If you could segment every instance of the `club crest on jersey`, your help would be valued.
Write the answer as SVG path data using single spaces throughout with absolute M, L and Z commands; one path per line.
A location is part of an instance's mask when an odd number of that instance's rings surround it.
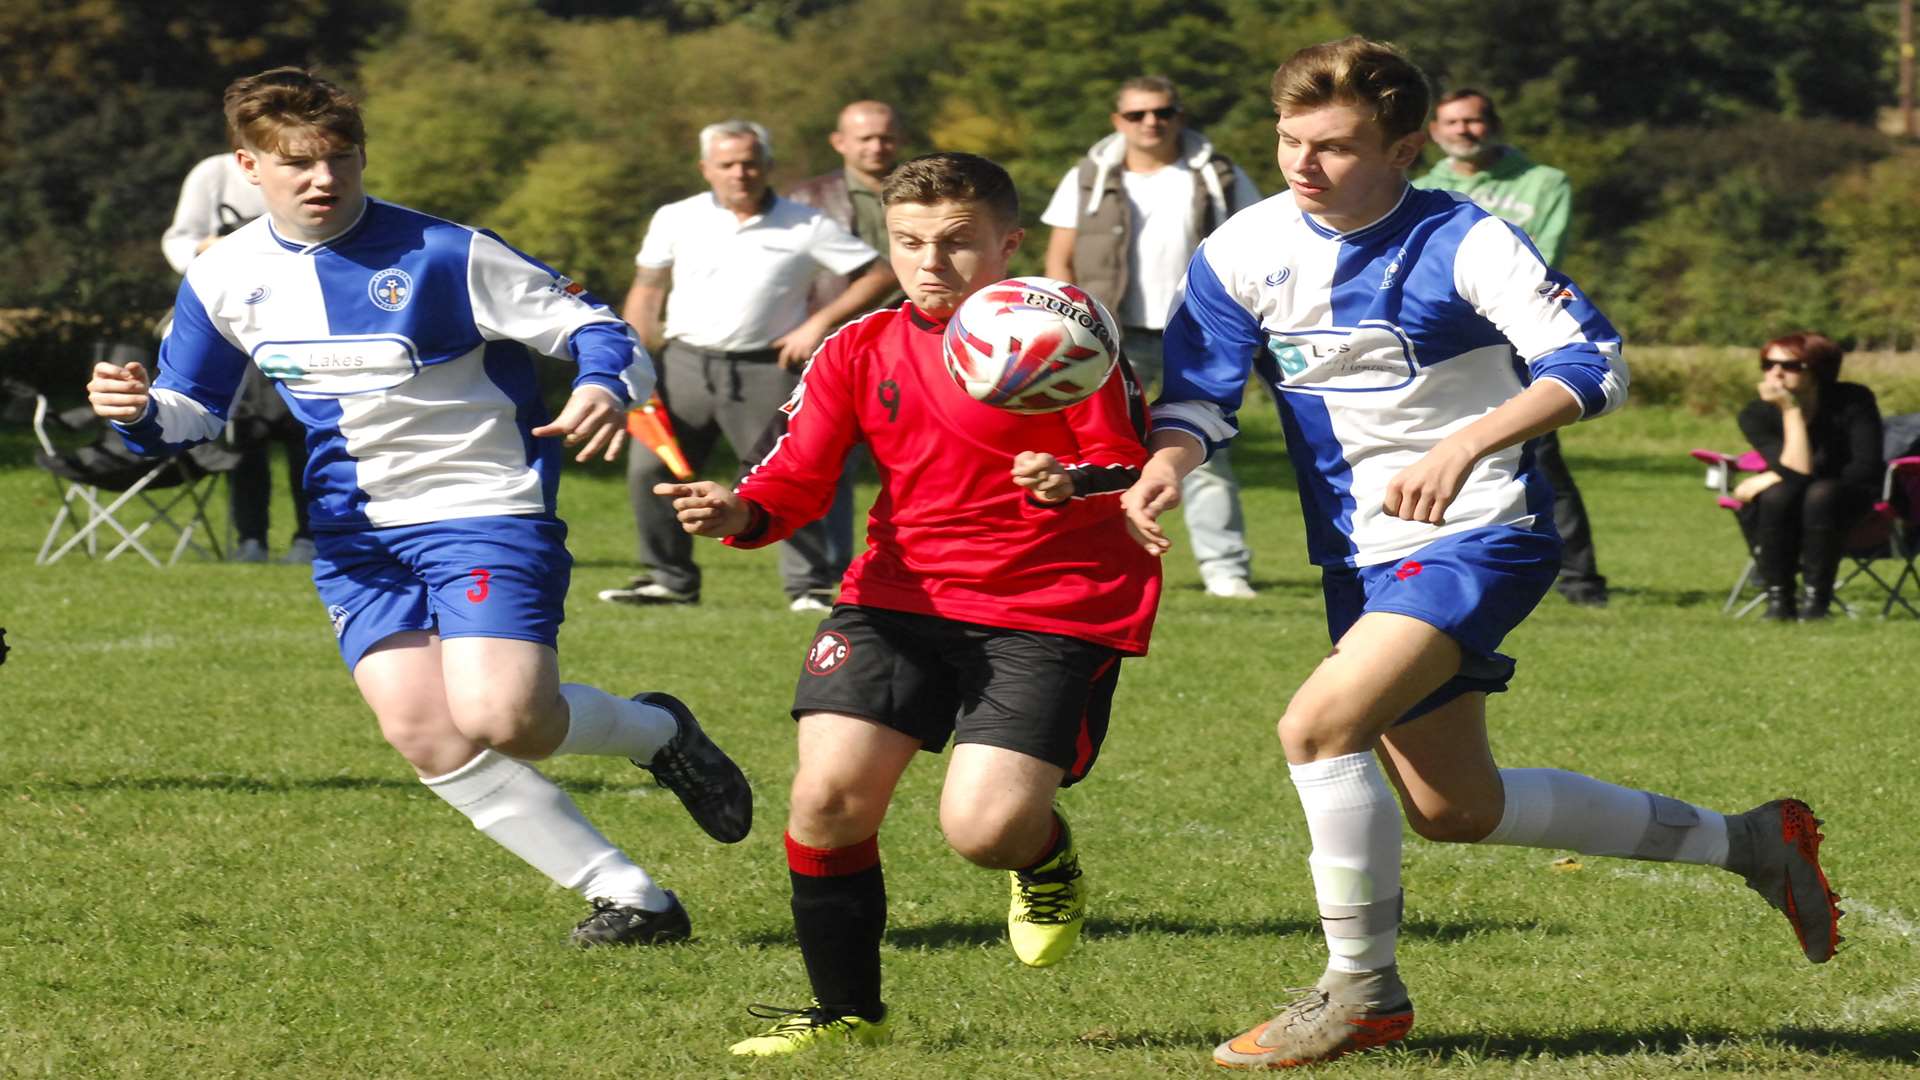
M 243 298 L 242 303 L 249 306 L 261 303 L 271 295 L 271 289 L 265 285 L 256 287 Z
M 851 645 L 841 633 L 830 631 L 822 631 L 809 650 L 805 666 L 808 673 L 817 676 L 830 675 L 842 667 L 850 654 Z
M 405 307 L 412 297 L 413 283 L 410 275 L 402 269 L 395 267 L 379 271 L 370 278 L 368 288 L 369 299 L 378 307 L 389 312 L 398 311 Z
M 342 605 L 330 605 L 326 611 L 337 639 L 344 635 L 344 631 L 352 613 Z
M 1407 250 L 1402 246 L 1395 254 L 1385 270 L 1379 288 L 1385 290 L 1392 288 L 1404 262 L 1407 256 Z

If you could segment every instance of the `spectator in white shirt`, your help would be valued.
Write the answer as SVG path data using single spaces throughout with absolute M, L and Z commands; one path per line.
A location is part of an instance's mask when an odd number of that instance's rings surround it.
M 775 195 L 769 187 L 770 143 L 764 128 L 749 121 L 731 120 L 702 129 L 700 168 L 710 190 L 656 210 L 635 261 L 638 269 L 622 313 L 661 362 L 659 393 L 683 452 L 696 473 L 703 467 L 718 437 L 724 436 L 745 468 L 752 467 L 755 443 L 798 383 L 799 373 L 828 332 L 897 288 L 894 275 L 875 250 L 817 210 Z M 654 485 L 672 479 L 665 465 L 644 446 L 630 450 L 628 478 L 645 572 L 626 587 L 600 591 L 602 601 L 649 605 L 698 603 L 702 576 L 692 556 L 692 538 L 682 530 L 671 506 L 651 493 Z M 816 522 L 781 545 L 780 566 L 791 611 L 827 611 L 844 567 L 823 527 Z M 809 315 L 808 294 L 817 275 L 851 275 L 852 285 L 832 302 Z

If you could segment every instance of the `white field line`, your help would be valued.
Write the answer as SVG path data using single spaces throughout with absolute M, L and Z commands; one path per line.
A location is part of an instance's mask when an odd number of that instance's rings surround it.
M 1842 1002 L 1837 1008 L 1807 1017 L 1792 1016 L 1794 1022 L 1821 1028 L 1862 1028 L 1891 1017 L 1909 1017 L 1920 1011 L 1920 978 L 1916 978 L 1874 996 L 1858 996 Z M 1847 915 L 1841 924 L 1842 934 L 1850 940 L 1861 935 L 1920 946 L 1920 919 L 1902 910 L 1880 905 L 1855 894 L 1842 893 L 1841 906 Z M 1667 888 L 1681 888 L 1701 892 L 1721 892 L 1729 884 L 1725 877 L 1704 868 L 1652 864 L 1607 858 L 1581 856 L 1583 866 L 1617 876 L 1640 879 Z M 1513 857 L 1513 849 L 1467 845 L 1421 845 L 1429 856 L 1443 852 L 1456 864 L 1482 862 Z M 1537 854 L 1543 858 L 1551 853 L 1543 849 Z
M 1911 1016 L 1920 1006 L 1920 978 L 1916 978 L 1882 994 L 1849 998 L 1834 1009 L 1800 1021 L 1820 1028 L 1835 1027 L 1861 1028 L 1893 1016 Z M 1920 926 L 1914 918 L 1897 909 L 1883 907 L 1854 895 L 1842 894 L 1841 905 L 1846 917 L 1841 924 L 1842 934 L 1850 939 L 1863 931 L 1872 936 L 1895 937 L 1909 944 L 1920 942 Z M 1606 867 L 1614 874 L 1654 881 L 1665 887 L 1680 885 L 1702 890 L 1717 889 L 1711 875 L 1685 872 L 1675 868 L 1628 865 Z

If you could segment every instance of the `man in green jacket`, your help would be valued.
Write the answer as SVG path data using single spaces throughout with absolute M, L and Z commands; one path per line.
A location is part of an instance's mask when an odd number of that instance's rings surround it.
M 1462 87 L 1443 96 L 1437 104 L 1428 134 L 1445 155 L 1427 174 L 1412 181 L 1415 187 L 1456 191 L 1525 231 L 1548 265 L 1558 268 L 1571 207 L 1571 187 L 1563 171 L 1533 162 L 1516 148 L 1500 141 L 1502 126 L 1492 99 L 1482 91 Z M 1535 453 L 1556 491 L 1554 518 L 1563 543 L 1563 561 L 1556 587 L 1571 603 L 1587 606 L 1604 606 L 1608 599 L 1607 581 L 1598 571 L 1588 516 L 1577 488 L 1561 454 L 1557 433 L 1550 433 L 1535 444 Z
M 1549 266 L 1558 267 L 1570 212 L 1571 190 L 1567 176 L 1560 170 L 1531 161 L 1521 151 L 1500 141 L 1502 126 L 1493 102 L 1483 91 L 1461 88 L 1441 97 L 1428 133 L 1446 156 L 1424 176 L 1413 180 L 1414 187 L 1459 191 L 1490 212 L 1523 228 Z

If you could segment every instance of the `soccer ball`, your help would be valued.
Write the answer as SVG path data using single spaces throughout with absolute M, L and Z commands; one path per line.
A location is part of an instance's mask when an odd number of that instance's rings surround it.
M 1087 292 L 1069 283 L 1038 276 L 1013 278 L 990 285 L 967 298 L 949 321 L 943 337 L 943 359 L 950 375 L 969 396 L 983 403 L 1020 414 L 1039 414 L 1061 410 L 1094 394 L 1110 376 L 1119 353 L 1117 326 L 1108 311 Z

